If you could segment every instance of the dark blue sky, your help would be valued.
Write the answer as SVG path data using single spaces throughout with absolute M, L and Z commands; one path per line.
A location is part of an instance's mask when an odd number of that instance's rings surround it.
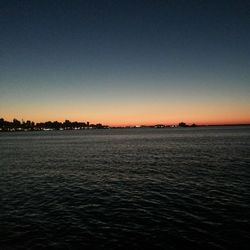
M 220 118 L 222 122 L 250 122 L 250 59 L 250 1 L 163 1 L 159 0 L 129 1 L 99 1 L 29 0 L 11 1 L 0 1 L 0 115 L 10 119 L 14 117 L 38 120 L 55 119 L 62 120 L 66 118 L 98 120 L 108 123 L 118 123 L 122 121 L 126 123 L 174 122 L 181 118 L 205 122 L 215 122 Z

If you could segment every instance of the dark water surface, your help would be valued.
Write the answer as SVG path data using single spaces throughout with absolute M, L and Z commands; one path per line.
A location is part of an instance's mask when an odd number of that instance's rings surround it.
M 208 127 L 210 128 L 164 129 L 141 129 L 68 131 L 0 133 L 0 249 L 75 249 L 79 248 L 120 249 L 144 249 L 148 247 L 159 249 L 250 249 L 250 127 Z

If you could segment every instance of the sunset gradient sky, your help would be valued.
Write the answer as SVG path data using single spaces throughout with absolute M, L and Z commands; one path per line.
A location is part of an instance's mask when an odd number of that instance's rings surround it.
M 100 122 L 108 125 L 167 124 L 174 124 L 182 121 L 201 124 L 250 123 L 250 1 L 226 1 L 143 0 L 123 1 L 107 0 L 103 1 L 91 0 L 50 0 L 30 1 L 26 0 L 12 1 L 2 0 L 0 6 L 0 116 L 7 120 L 18 119 L 40 121 L 53 120 L 64 121 L 65 119 L 81 121 Z

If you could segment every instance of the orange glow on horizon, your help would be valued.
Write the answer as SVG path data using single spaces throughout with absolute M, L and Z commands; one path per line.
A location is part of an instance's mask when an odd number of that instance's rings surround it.
M 88 121 L 93 124 L 102 123 L 100 124 L 111 126 L 127 126 L 146 125 L 146 126 L 159 124 L 170 125 L 175 125 L 181 122 L 184 122 L 188 124 L 207 125 L 212 125 L 216 124 L 220 125 L 225 124 L 250 124 L 250 105 L 246 103 L 240 103 L 233 105 L 229 103 L 211 103 L 205 102 L 201 105 L 191 102 L 183 104 L 184 103 L 178 103 L 178 99 L 175 103 L 157 102 L 147 103 L 143 102 L 119 103 L 108 102 L 104 104 L 97 103 L 94 105 L 82 103 L 74 103 L 71 105 L 67 105 L 63 103 L 61 105 L 57 104 L 35 105 L 32 106 L 27 104 L 8 106 L 4 110 L 0 110 L 0 116 L 6 120 L 11 121 L 15 118 L 19 120 L 30 120 L 36 122 L 57 121 L 62 122 L 66 120 L 82 122 L 86 122 Z
M 168 119 L 165 120 L 161 119 L 150 120 L 142 119 L 136 119 L 132 120 L 132 119 L 125 120 L 122 122 L 114 118 L 110 119 L 83 119 L 75 117 L 67 118 L 52 119 L 48 117 L 48 119 L 41 117 L 41 119 L 38 118 L 34 119 L 29 119 L 31 118 L 25 116 L 24 118 L 17 118 L 20 116 L 6 116 L 4 117 L 0 117 L 7 121 L 12 121 L 14 118 L 20 120 L 20 121 L 24 120 L 25 121 L 30 120 L 35 122 L 35 123 L 51 121 L 54 122 L 54 121 L 63 122 L 66 120 L 70 120 L 72 122 L 76 121 L 79 122 L 88 122 L 91 124 L 95 124 L 99 123 L 113 127 L 137 126 L 153 126 L 157 124 L 170 125 L 176 125 L 180 123 L 180 122 L 184 122 L 189 125 L 195 124 L 198 125 L 229 125 L 246 124 L 250 124 L 250 118 L 246 118 L 230 119 L 213 119 L 215 118 L 200 120 L 202 119 L 176 119 L 172 120 Z

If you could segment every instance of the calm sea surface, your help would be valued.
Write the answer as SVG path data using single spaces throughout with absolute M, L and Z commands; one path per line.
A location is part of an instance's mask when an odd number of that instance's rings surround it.
M 75 249 L 79 248 L 120 249 L 144 249 L 148 247 L 159 249 L 250 249 L 250 127 L 205 127 L 203 128 L 133 129 L 34 132 L 0 133 L 0 249 Z

